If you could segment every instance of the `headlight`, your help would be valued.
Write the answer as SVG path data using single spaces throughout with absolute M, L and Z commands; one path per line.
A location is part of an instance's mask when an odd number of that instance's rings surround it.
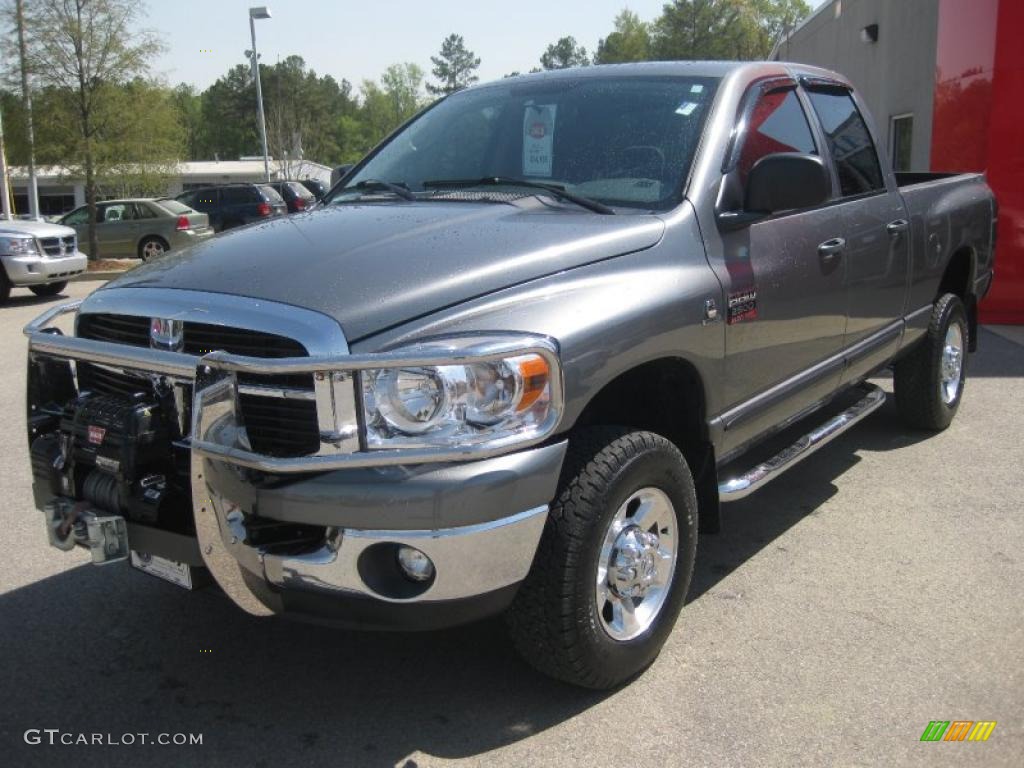
M 39 251 L 37 243 L 35 239 L 31 237 L 15 237 L 7 236 L 0 239 L 0 251 L 8 255 L 38 255 Z
M 473 361 L 471 352 L 448 364 L 369 369 L 361 372 L 363 413 L 367 448 L 371 450 L 418 447 L 468 447 L 491 443 L 511 444 L 547 436 L 561 415 L 561 376 L 554 352 L 526 352 Z

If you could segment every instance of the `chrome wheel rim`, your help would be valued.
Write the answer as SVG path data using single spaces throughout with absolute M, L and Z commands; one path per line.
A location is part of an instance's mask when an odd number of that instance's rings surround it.
M 143 260 L 148 260 L 151 258 L 157 257 L 163 254 L 165 250 L 160 242 L 150 241 L 143 246 Z
M 956 398 L 960 388 L 963 366 L 963 335 L 958 324 L 952 324 L 948 329 L 945 337 L 940 364 L 940 390 L 944 403 L 950 405 Z
M 619 507 L 604 536 L 598 562 L 596 578 L 596 601 L 598 616 L 603 630 L 615 641 L 626 641 L 641 635 L 653 625 L 663 607 L 669 593 L 678 553 L 678 526 L 672 502 L 664 492 L 654 487 L 645 487 L 635 492 Z

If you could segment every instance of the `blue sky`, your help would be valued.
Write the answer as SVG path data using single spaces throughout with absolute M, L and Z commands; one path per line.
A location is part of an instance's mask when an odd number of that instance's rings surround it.
M 481 57 L 480 80 L 496 79 L 511 71 L 529 71 L 548 44 L 565 35 L 572 35 L 592 53 L 599 39 L 611 30 L 614 17 L 626 5 L 645 20 L 658 16 L 665 0 L 516 0 L 507 3 L 493 0 L 435 0 L 427 2 L 408 0 L 219 0 L 148 0 L 143 25 L 158 33 L 169 49 L 154 61 L 154 71 L 173 84 L 184 81 L 204 89 L 234 64 L 245 63 L 244 52 L 250 46 L 247 8 L 265 1 L 274 17 L 257 23 L 257 46 L 265 64 L 294 53 L 302 56 L 316 71 L 358 84 L 365 78 L 376 79 L 389 64 L 406 61 L 417 63 L 429 73 L 431 55 L 436 54 L 444 37 L 453 31 L 463 35 L 468 46 Z M 823 0 L 810 0 L 816 6 Z

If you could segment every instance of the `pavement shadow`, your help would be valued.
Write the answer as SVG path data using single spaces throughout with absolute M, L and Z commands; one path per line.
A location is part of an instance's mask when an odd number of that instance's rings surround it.
M 417 765 L 407 757 L 417 751 L 450 759 L 478 755 L 545 730 L 600 702 L 606 695 L 572 688 L 540 676 L 518 659 L 497 620 L 441 632 L 414 634 L 358 633 L 245 615 L 215 591 L 190 594 L 119 565 L 103 568 L 83 565 L 0 596 L 2 675 L 0 705 L 0 745 L 7 765 L 112 765 L 121 763 L 176 766 L 201 764 L 338 766 Z M 22 734 L 30 728 L 55 728 L 74 733 L 204 733 L 203 746 L 26 746 Z
M 29 307 L 53 302 L 57 300 L 70 298 L 66 291 L 50 296 L 37 296 L 31 293 L 23 294 L 13 292 L 5 302 L 0 303 L 0 311 L 6 308 L 11 309 L 22 307 Z

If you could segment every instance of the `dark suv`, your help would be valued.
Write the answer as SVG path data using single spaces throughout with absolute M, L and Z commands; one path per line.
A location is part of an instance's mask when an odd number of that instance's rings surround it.
M 295 213 L 305 211 L 315 203 L 317 198 L 301 181 L 276 181 L 268 185 L 278 192 L 285 202 L 289 213 Z
M 217 232 L 286 213 L 288 209 L 280 194 L 268 184 L 239 183 L 226 185 L 205 187 L 187 191 L 177 196 L 177 200 L 198 211 L 208 214 L 211 227 Z

